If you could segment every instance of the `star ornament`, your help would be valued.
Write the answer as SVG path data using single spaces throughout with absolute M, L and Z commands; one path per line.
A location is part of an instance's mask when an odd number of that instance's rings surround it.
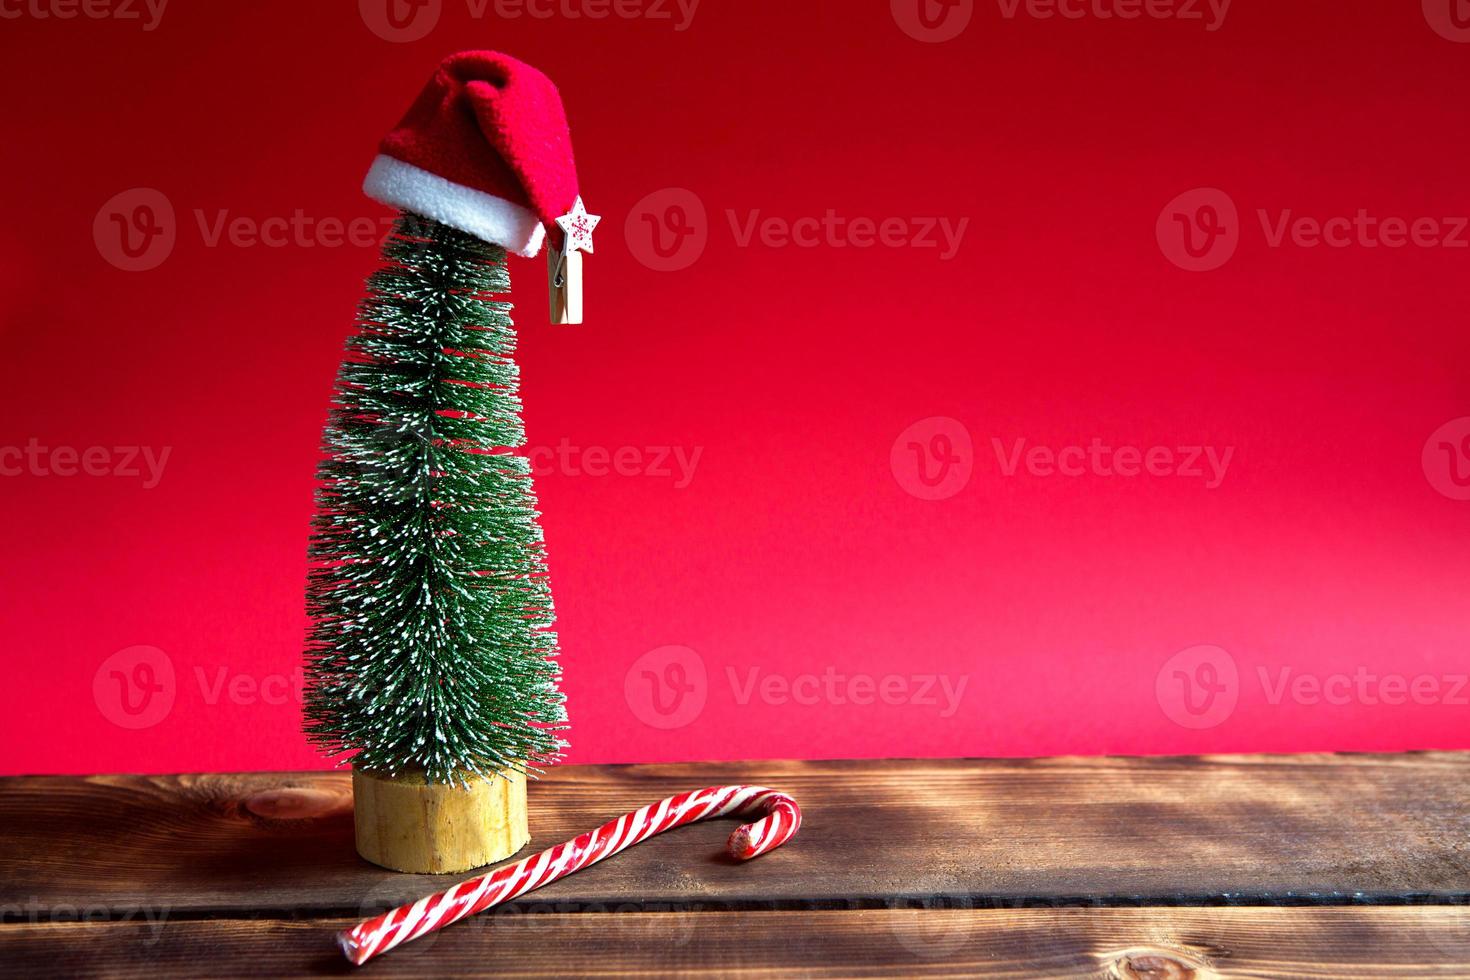
M 588 213 L 580 196 L 578 195 L 569 213 L 555 219 L 556 223 L 565 233 L 565 252 L 582 251 L 593 253 L 592 233 L 600 220 L 600 216 Z

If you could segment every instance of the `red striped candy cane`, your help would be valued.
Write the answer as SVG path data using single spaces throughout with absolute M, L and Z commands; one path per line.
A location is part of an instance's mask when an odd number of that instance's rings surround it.
M 728 840 L 728 850 L 735 858 L 747 861 L 779 846 L 794 836 L 801 824 L 801 812 L 794 799 L 773 789 L 756 786 L 735 785 L 711 787 L 670 797 L 623 816 L 574 839 L 542 851 L 515 864 L 469 880 L 440 893 L 390 911 L 338 934 L 338 941 L 346 957 L 357 966 L 405 942 L 512 899 L 597 862 L 668 829 L 712 817 L 763 813 L 763 818 L 738 827 Z

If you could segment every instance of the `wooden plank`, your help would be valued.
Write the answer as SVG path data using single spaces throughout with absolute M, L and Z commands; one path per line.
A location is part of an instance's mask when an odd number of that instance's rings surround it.
M 723 763 L 559 768 L 531 789 L 533 849 L 557 843 L 634 807 L 682 790 L 724 782 L 760 782 L 792 792 L 804 806 L 806 823 L 794 842 L 753 862 L 738 865 L 720 856 L 730 824 L 704 823 L 667 833 L 526 898 L 568 911 L 643 902 L 699 908 L 874 907 L 902 899 L 945 896 L 983 905 L 1035 898 L 1130 904 L 1463 900 L 1470 896 L 1470 755 L 1455 752 L 1399 755 Z M 183 776 L 23 777 L 0 781 L 0 904 L 94 908 L 165 907 L 173 914 L 354 914 L 368 903 L 410 900 L 443 886 L 446 879 L 385 873 L 355 855 L 347 776 L 339 773 Z
M 599 977 L 645 972 L 661 975 L 1091 977 L 1154 980 L 1223 977 L 1320 978 L 1470 976 L 1470 910 L 1449 907 L 1337 908 L 1214 908 L 979 910 L 903 910 L 575 914 L 501 911 L 472 919 L 393 951 L 362 969 L 373 978 L 438 976 Z M 330 938 L 347 920 L 201 920 L 152 925 L 136 923 L 12 925 L 0 928 L 0 972 L 15 976 L 200 977 L 343 975 L 351 972 Z

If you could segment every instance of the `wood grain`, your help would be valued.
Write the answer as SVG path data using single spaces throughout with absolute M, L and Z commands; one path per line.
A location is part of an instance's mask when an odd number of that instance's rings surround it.
M 515 911 L 491 912 L 394 951 L 354 974 L 366 978 L 441 976 L 625 976 L 637 973 L 697 976 L 851 976 L 1088 977 L 1118 980 L 1206 980 L 1217 977 L 1334 978 L 1465 977 L 1470 971 L 1470 911 L 1463 908 L 1338 908 L 1225 908 L 969 910 L 892 910 L 595 914 Z M 0 972 L 13 976 L 199 977 L 353 975 L 330 938 L 347 920 L 205 920 L 152 925 L 137 923 L 11 925 L 0 928 Z
M 394 776 L 381 775 L 353 769 L 352 777 L 356 849 L 365 859 L 384 868 L 417 873 L 461 873 L 491 863 L 506 860 L 522 849 L 529 840 L 525 773 L 508 770 L 497 777 L 470 780 L 467 787 L 457 783 L 427 784 L 421 772 Z
M 1005 907 L 1033 900 L 1131 905 L 1160 904 L 1465 901 L 1470 895 L 1470 755 L 1446 754 L 737 763 L 556 768 L 530 791 L 533 850 L 563 841 L 627 810 L 679 791 L 718 783 L 759 782 L 792 792 L 804 807 L 805 827 L 781 850 L 741 866 L 721 856 L 729 826 L 716 821 L 675 830 L 532 894 L 521 902 L 568 911 L 636 906 L 698 909 L 884 907 L 895 902 L 958 902 Z M 414 899 L 442 887 L 446 878 L 388 873 L 361 860 L 354 851 L 350 792 L 345 773 L 186 776 L 17 777 L 0 781 L 0 905 L 105 909 L 165 906 L 171 915 L 356 915 L 361 909 Z

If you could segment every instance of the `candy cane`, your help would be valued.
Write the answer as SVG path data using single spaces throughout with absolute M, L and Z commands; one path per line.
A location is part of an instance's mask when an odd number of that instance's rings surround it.
M 801 812 L 794 799 L 775 790 L 757 786 L 736 785 L 711 787 L 670 797 L 623 816 L 592 831 L 511 865 L 459 884 L 443 892 L 392 910 L 338 934 L 337 938 L 344 954 L 355 966 L 408 941 L 499 904 L 586 867 L 668 829 L 712 817 L 764 813 L 762 819 L 738 827 L 728 839 L 728 851 L 739 860 L 752 859 L 787 842 L 801 826 Z

